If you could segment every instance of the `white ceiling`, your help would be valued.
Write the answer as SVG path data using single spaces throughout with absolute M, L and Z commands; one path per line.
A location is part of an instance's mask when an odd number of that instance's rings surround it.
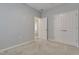
M 59 5 L 61 5 L 61 3 L 28 3 L 26 4 L 33 8 L 39 11 L 46 11 L 50 10 L 50 9 L 55 7 Z

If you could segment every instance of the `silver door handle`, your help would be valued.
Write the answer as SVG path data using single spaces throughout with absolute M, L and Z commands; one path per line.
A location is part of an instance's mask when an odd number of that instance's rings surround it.
M 60 30 L 65 32 L 69 30 Z

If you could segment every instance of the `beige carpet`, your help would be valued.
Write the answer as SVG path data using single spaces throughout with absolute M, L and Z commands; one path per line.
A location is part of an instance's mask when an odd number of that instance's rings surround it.
M 78 55 L 79 53 L 79 48 L 78 48 L 71 46 L 59 43 L 55 42 L 50 42 L 52 41 L 43 40 L 45 41 L 34 41 L 27 45 L 28 44 L 23 45 L 19 47 L 7 50 L 1 53 L 0 54 L 3 55 Z

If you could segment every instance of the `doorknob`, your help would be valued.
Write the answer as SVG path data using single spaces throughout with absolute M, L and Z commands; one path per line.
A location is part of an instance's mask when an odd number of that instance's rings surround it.
M 65 32 L 69 30 L 60 30 Z

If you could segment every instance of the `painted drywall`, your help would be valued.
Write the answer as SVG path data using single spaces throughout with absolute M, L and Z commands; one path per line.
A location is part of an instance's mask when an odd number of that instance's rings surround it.
M 68 3 L 70 4 L 66 3 L 64 4 L 62 4 L 52 9 L 47 12 L 42 13 L 42 16 L 47 16 L 48 18 L 48 38 L 51 40 L 55 39 L 54 38 L 53 25 L 54 25 L 53 20 L 53 15 L 61 13 L 63 13 L 74 10 L 78 8 L 79 8 L 79 4 L 75 3 Z
M 0 4 L 0 49 L 6 48 L 12 46 L 25 42 L 29 40 L 32 40 L 33 39 L 34 25 L 34 19 L 33 21 L 35 15 L 36 16 L 41 16 L 38 14 L 40 13 L 35 10 L 31 8 L 26 5 L 22 4 L 16 4 L 14 3 L 10 4 L 12 3 L 9 4 L 5 3 L 7 4 L 2 4 L 4 3 Z

